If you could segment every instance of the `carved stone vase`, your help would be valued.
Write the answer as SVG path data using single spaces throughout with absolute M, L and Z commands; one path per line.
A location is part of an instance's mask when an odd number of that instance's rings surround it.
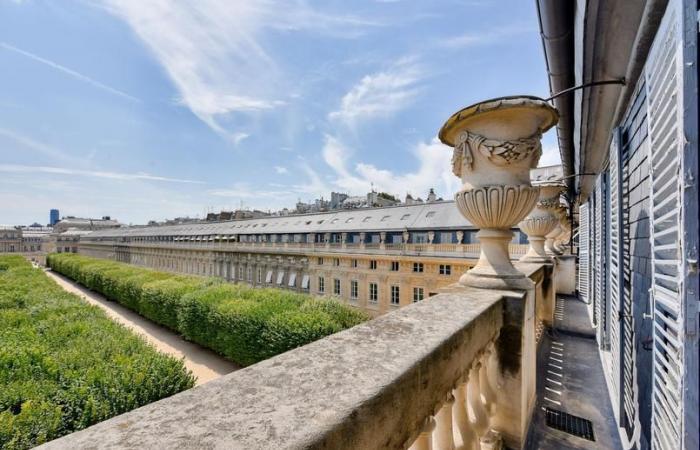
M 455 196 L 457 206 L 462 215 L 472 224 L 481 230 L 476 234 L 482 247 L 478 263 L 460 278 L 460 284 L 485 288 L 528 288 L 530 284 L 523 274 L 515 269 L 509 258 L 508 244 L 512 238 L 511 228 L 525 218 L 535 205 L 539 196 L 539 188 L 530 184 L 530 169 L 536 167 L 541 155 L 541 135 L 558 122 L 558 112 L 544 100 L 535 97 L 519 96 L 499 98 L 478 103 L 453 114 L 441 128 L 439 135 L 442 142 L 454 148 L 452 162 L 454 174 L 462 179 L 463 186 Z
M 561 205 L 557 205 L 554 212 L 557 218 L 557 224 L 550 233 L 545 236 L 545 250 L 548 255 L 561 255 L 562 253 L 555 244 L 555 242 L 565 231 L 564 227 L 562 226 L 562 222 L 566 223 L 566 209 Z
M 540 188 L 539 199 L 535 207 L 524 220 L 519 223 L 520 229 L 528 235 L 529 245 L 528 252 L 519 260 L 523 262 L 538 263 L 551 263 L 553 259 L 545 252 L 545 236 L 553 231 L 559 223 L 559 217 L 555 214 L 555 210 L 559 203 L 559 196 L 565 187 L 559 183 L 545 183 L 537 185 Z
M 560 214 L 559 220 L 559 224 L 562 231 L 554 240 L 554 246 L 557 250 L 563 254 L 567 252 L 567 246 L 571 238 L 571 227 L 568 216 L 564 210 L 562 214 Z

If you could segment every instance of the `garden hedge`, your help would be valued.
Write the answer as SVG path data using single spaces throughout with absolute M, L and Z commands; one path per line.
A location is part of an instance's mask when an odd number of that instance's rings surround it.
M 14 256 L 0 256 L 0 449 L 26 449 L 192 387 L 195 380 L 182 361 L 160 353 L 135 334 L 109 319 L 102 310 L 65 291 L 22 257 Z
M 54 270 L 158 323 L 175 330 L 187 339 L 209 348 L 240 365 L 249 365 L 311 342 L 367 320 L 366 315 L 333 299 L 325 299 L 278 289 L 256 288 L 240 284 L 231 284 L 217 278 L 173 274 L 102 259 L 73 254 L 50 254 L 47 259 L 48 265 Z

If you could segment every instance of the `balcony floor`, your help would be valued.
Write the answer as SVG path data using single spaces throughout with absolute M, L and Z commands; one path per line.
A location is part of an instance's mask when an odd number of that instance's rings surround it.
M 530 430 L 527 449 L 620 449 L 621 445 L 610 401 L 595 337 L 595 331 L 590 325 L 586 304 L 574 296 L 558 296 L 555 315 L 555 329 L 545 332 L 538 354 L 538 373 L 544 374 L 537 380 L 537 404 Z M 549 427 L 546 423 L 545 411 L 546 407 L 558 410 L 592 421 L 595 442 L 590 441 Z

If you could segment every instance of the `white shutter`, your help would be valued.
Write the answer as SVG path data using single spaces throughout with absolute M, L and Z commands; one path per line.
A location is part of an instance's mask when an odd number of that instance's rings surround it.
M 589 287 L 590 265 L 590 251 L 589 247 L 590 243 L 590 228 L 589 224 L 590 202 L 587 202 L 579 206 L 579 260 L 578 289 L 580 298 L 585 302 L 590 302 Z
M 623 244 L 623 217 L 620 199 L 622 195 L 622 170 L 620 136 L 619 129 L 615 129 L 610 149 L 609 184 L 610 211 L 609 272 L 610 306 L 609 331 L 609 345 L 611 360 L 610 371 L 608 375 L 611 382 L 612 398 L 619 399 L 620 395 L 621 374 L 620 361 L 621 352 L 619 323 L 621 298 L 623 297 L 623 254 L 622 250 Z M 619 408 L 615 407 L 614 411 L 619 423 L 620 412 Z
M 605 215 L 603 187 L 603 175 L 601 174 L 598 178 L 595 184 L 594 196 L 594 224 L 590 234 L 593 238 L 593 256 L 592 260 L 593 270 L 593 293 L 592 297 L 593 301 L 593 322 L 597 328 L 596 333 L 599 344 L 603 342 L 601 332 L 603 328 L 601 320 L 601 309 L 604 285 L 603 277 L 604 233 L 604 219 Z
M 688 256 L 695 256 L 696 248 L 685 248 L 688 236 L 697 246 L 697 154 L 689 155 L 688 151 L 697 152 L 697 147 L 687 146 L 684 131 L 684 73 L 682 32 L 683 20 L 682 1 L 670 1 L 651 49 L 645 73 L 647 79 L 651 178 L 651 247 L 652 259 L 653 339 L 652 447 L 658 449 L 698 448 L 697 355 L 697 290 L 686 292 L 685 282 L 692 279 L 697 284 L 697 273 L 687 274 Z M 687 189 L 694 189 L 694 205 L 684 202 Z M 691 98 L 689 108 L 697 106 L 697 91 Z M 684 158 L 690 157 L 695 164 L 684 166 Z M 696 64 L 692 64 L 692 72 L 697 70 Z M 693 182 L 695 186 L 686 186 L 686 182 Z M 692 352 L 684 351 L 691 344 Z M 688 119 L 698 119 L 692 113 Z

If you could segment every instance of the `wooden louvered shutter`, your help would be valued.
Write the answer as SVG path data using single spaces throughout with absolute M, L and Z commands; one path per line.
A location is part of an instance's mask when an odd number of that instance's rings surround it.
M 596 182 L 594 194 L 594 228 L 591 233 L 594 239 L 593 246 L 594 256 L 592 262 L 594 264 L 593 309 L 593 321 L 597 328 L 597 338 L 601 347 L 604 347 L 605 333 L 605 321 L 606 287 L 605 283 L 606 261 L 606 215 L 605 172 L 598 177 Z
M 682 1 L 670 1 L 651 50 L 646 68 L 651 177 L 651 230 L 653 321 L 653 339 L 652 447 L 658 449 L 698 449 L 698 421 L 697 273 L 694 265 L 697 258 L 697 106 L 695 41 L 697 30 L 692 16 L 688 26 L 692 31 L 686 34 L 686 39 L 694 39 L 690 49 L 685 49 L 683 43 L 684 17 L 695 13 L 692 9 L 684 14 Z M 687 59 L 692 62 L 685 70 L 683 61 Z M 686 76 L 694 86 L 684 86 Z M 686 125 L 690 125 L 690 132 L 686 133 Z
M 590 207 L 590 201 L 579 206 L 579 261 L 578 284 L 579 297 L 585 302 L 590 302 L 589 288 L 590 268 L 590 227 L 589 223 Z
M 609 339 L 609 345 L 611 360 L 609 379 L 611 380 L 612 398 L 620 399 L 620 386 L 622 382 L 621 372 L 621 354 L 622 350 L 620 328 L 620 320 L 621 300 L 624 294 L 623 281 L 623 215 L 621 206 L 622 188 L 622 176 L 620 128 L 614 130 L 610 151 L 609 180 L 610 231 L 609 242 L 609 270 L 608 274 L 610 298 Z M 621 415 L 619 407 L 615 407 L 615 413 L 618 419 Z

